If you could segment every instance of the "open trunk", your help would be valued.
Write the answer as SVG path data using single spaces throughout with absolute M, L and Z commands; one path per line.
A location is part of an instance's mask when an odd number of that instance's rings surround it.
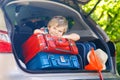
M 87 55 L 85 53 L 84 55 L 81 51 L 80 53 L 81 50 L 79 46 L 80 43 L 94 43 L 95 47 L 95 49 L 97 49 L 99 48 L 106 52 L 108 56 L 108 59 L 105 65 L 106 65 L 106 69 L 102 71 L 105 72 L 110 72 L 112 69 L 112 63 L 110 59 L 111 55 L 110 54 L 110 50 L 106 42 L 101 38 L 100 34 L 99 34 L 93 30 L 92 26 L 89 26 L 89 25 L 85 23 L 83 15 L 78 11 L 73 8 L 75 7 L 70 7 L 61 3 L 56 2 L 52 1 L 42 1 L 33 0 L 29 1 L 15 1 L 10 3 L 5 6 L 6 15 L 8 16 L 10 23 L 13 26 L 7 26 L 11 28 L 10 34 L 13 48 L 13 52 L 15 56 L 16 60 L 18 64 L 21 69 L 27 72 L 34 73 L 72 73 L 91 72 L 95 72 L 93 71 L 88 71 L 84 69 L 86 64 L 88 64 L 86 60 L 87 60 L 85 56 Z M 78 33 L 81 37 L 81 39 L 75 43 L 78 46 L 79 54 L 80 57 L 78 58 L 80 66 L 80 68 L 76 69 L 61 69 L 37 70 L 31 70 L 27 69 L 24 63 L 24 59 L 22 51 L 22 44 L 32 35 L 34 30 L 38 28 L 38 29 L 44 26 L 47 26 L 48 21 L 54 16 L 56 16 L 57 15 L 61 15 L 66 17 L 69 23 L 69 28 L 66 34 L 72 33 L 73 32 Z M 32 22 L 30 21 L 35 19 L 37 19 L 37 21 L 36 22 Z

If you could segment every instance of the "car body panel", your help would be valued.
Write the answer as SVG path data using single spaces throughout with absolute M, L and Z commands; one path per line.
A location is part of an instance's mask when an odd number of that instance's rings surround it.
M 0 79 L 3 80 L 27 80 L 25 79 L 34 80 L 62 80 L 60 79 L 65 80 L 73 79 L 76 80 L 83 79 L 81 80 L 88 79 L 95 80 L 99 79 L 98 73 L 97 72 L 91 73 L 84 73 L 86 72 L 80 73 L 58 73 L 42 74 L 33 74 L 25 73 L 24 71 L 20 70 L 16 63 L 15 58 L 14 60 L 14 55 L 12 54 L 0 54 L 0 72 L 1 70 L 0 75 Z M 111 73 L 107 72 L 106 73 L 102 73 L 105 80 L 109 80 L 108 77 L 113 79 L 117 79 L 115 75 Z M 4 59 L 4 64 L 3 62 Z
M 65 80 L 70 80 L 68 79 L 78 80 L 82 80 L 86 79 L 91 80 L 89 79 L 94 80 L 98 80 L 99 78 L 98 74 L 97 72 L 93 73 L 83 73 L 85 72 L 81 73 L 58 73 L 52 74 L 54 73 L 46 74 L 39 74 L 35 75 L 37 74 L 32 74 L 26 73 L 22 71 L 21 70 L 16 64 L 16 62 L 14 58 L 13 54 L 0 54 L 0 72 L 1 70 L 0 75 L 0 79 L 3 80 L 29 80 L 27 79 L 32 80 L 62 80 L 60 79 Z M 111 73 L 107 72 L 106 73 L 102 73 L 103 76 L 105 80 L 114 80 L 112 79 L 116 80 L 119 80 L 119 77 Z M 3 62 L 4 59 L 4 64 Z M 6 57 L 6 61 L 5 59 Z

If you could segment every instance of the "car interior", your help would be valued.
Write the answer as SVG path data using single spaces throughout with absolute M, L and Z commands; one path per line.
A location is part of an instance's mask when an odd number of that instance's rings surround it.
M 88 63 L 84 54 L 80 53 L 82 48 L 80 46 L 79 48 L 79 43 L 82 43 L 93 42 L 90 44 L 94 43 L 93 47 L 97 49 L 99 48 L 106 52 L 107 52 L 107 50 L 106 48 L 94 31 L 88 26 L 82 18 L 82 17 L 79 13 L 79 12 L 72 8 L 67 6 L 60 3 L 47 1 L 46 2 L 42 1 L 36 1 L 26 2 L 28 1 L 22 2 L 17 1 L 14 3 L 10 3 L 6 6 L 5 10 L 10 22 L 12 31 L 11 32 L 11 39 L 14 53 L 16 57 L 16 60 L 18 64 L 23 70 L 36 73 L 51 72 L 75 72 L 88 71 L 84 69 L 85 65 L 88 64 Z M 24 64 L 24 59 L 22 53 L 22 49 L 21 47 L 24 42 L 32 35 L 34 30 L 36 29 L 40 29 L 42 27 L 47 27 L 47 24 L 50 19 L 54 16 L 56 16 L 57 15 L 61 15 L 65 17 L 68 21 L 69 26 L 68 30 L 66 34 L 68 34 L 74 32 L 80 35 L 80 40 L 76 42 L 77 48 L 78 46 L 79 54 L 80 54 L 78 57 L 80 65 L 81 64 L 79 69 L 65 69 L 67 70 L 62 69 L 46 70 L 35 70 L 37 71 L 32 70 L 28 70 L 20 63 L 23 62 Z M 111 70 L 111 66 L 110 55 L 108 52 L 108 59 L 106 63 L 106 70 L 103 71 L 109 71 Z

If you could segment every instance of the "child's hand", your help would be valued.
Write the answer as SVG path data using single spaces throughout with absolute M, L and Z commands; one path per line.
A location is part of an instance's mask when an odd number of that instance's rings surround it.
M 34 32 L 34 34 L 40 33 L 45 34 L 45 32 L 39 29 L 35 29 Z
M 80 39 L 80 36 L 79 35 L 75 33 L 72 33 L 68 35 L 64 35 L 61 37 L 65 38 L 70 39 L 74 41 L 76 41 Z

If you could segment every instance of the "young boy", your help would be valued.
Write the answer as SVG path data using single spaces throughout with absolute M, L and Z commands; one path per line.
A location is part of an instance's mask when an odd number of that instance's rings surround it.
M 36 29 L 34 30 L 34 34 L 39 33 L 47 34 L 45 33 L 47 33 L 51 35 L 52 36 L 57 36 L 57 37 L 70 39 L 76 41 L 80 39 L 80 36 L 78 34 L 74 33 L 72 33 L 68 35 L 64 35 L 65 31 L 66 32 L 68 28 L 68 22 L 65 17 L 61 16 L 54 16 L 48 23 L 47 28 Z

